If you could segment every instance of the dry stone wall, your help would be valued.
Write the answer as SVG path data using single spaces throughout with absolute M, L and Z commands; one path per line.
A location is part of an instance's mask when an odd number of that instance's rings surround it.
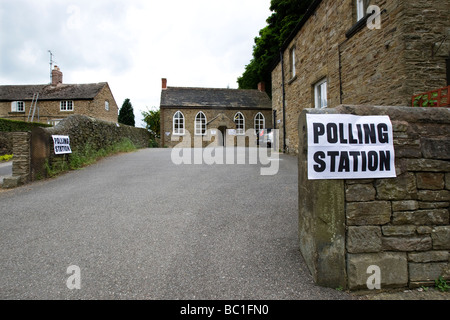
M 356 12 L 356 0 L 323 0 L 317 6 L 297 34 L 285 47 L 283 54 L 283 63 L 279 62 L 272 71 L 272 105 L 280 121 L 285 108 L 285 119 L 277 124 L 281 135 L 285 126 L 287 153 L 298 153 L 298 141 L 297 120 L 303 108 L 314 108 L 315 104 L 314 86 L 322 79 L 327 79 L 327 99 L 328 107 L 335 107 L 341 104 L 362 105 L 409 106 L 413 95 L 448 86 L 446 61 L 450 56 L 450 32 L 449 1 L 419 0 L 402 1 L 398 0 L 371 0 L 369 4 L 378 6 L 382 10 L 380 29 L 371 30 L 363 23 L 357 23 Z M 295 50 L 295 75 L 292 71 L 290 54 L 291 50 Z M 285 105 L 283 106 L 283 87 L 285 94 Z
M 146 129 L 133 127 L 121 124 L 100 120 L 90 117 L 79 115 L 73 115 L 60 122 L 57 126 L 45 130 L 51 135 L 69 135 L 72 150 L 76 150 L 81 148 L 88 143 L 96 149 L 100 149 L 118 142 L 124 138 L 129 138 L 138 148 L 148 147 L 150 137 L 149 133 Z
M 57 162 L 68 161 L 68 156 L 54 155 L 52 135 L 65 135 L 69 136 L 72 151 L 83 151 L 88 144 L 92 150 L 96 151 L 115 144 L 126 138 L 130 139 L 137 148 L 144 148 L 149 146 L 150 134 L 146 129 L 133 127 L 109 122 L 85 116 L 77 115 L 72 115 L 60 122 L 57 126 L 50 128 L 34 128 L 28 132 L 17 132 L 11 133 L 12 136 L 14 156 L 13 161 L 13 177 L 4 180 L 3 187 L 8 188 L 15 187 L 23 183 L 45 176 L 45 165 L 51 166 Z
M 368 267 L 375 265 L 381 269 L 381 288 L 418 287 L 424 285 L 432 285 L 439 276 L 450 279 L 450 147 L 450 110 L 445 108 L 374 107 L 368 106 L 340 106 L 334 109 L 322 110 L 305 110 L 300 117 L 299 138 L 302 147 L 299 151 L 299 229 L 301 237 L 313 237 L 309 244 L 300 239 L 302 251 L 315 277 L 316 282 L 326 285 L 344 283 L 351 290 L 367 289 Z M 365 115 L 389 115 L 393 126 L 397 178 L 377 179 L 310 181 L 305 181 L 307 145 L 303 135 L 305 122 L 304 117 L 307 112 Z M 322 219 L 314 225 L 309 222 L 325 214 L 319 209 L 329 207 L 326 202 L 333 201 L 333 219 Z M 319 190 L 331 190 L 334 194 L 323 194 L 318 201 L 307 202 L 306 198 L 314 195 L 304 195 L 306 188 L 320 194 Z M 336 264 L 338 260 L 345 269 L 335 273 L 334 278 L 330 278 L 328 273 L 321 271 L 331 267 L 330 263 Z M 321 256 L 320 260 L 312 258 Z

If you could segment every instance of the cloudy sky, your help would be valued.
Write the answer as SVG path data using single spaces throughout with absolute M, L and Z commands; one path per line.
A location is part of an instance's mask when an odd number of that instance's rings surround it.
M 255 36 L 264 27 L 270 14 L 270 0 L 166 0 L 162 1 L 144 0 L 0 0 L 0 84 L 42 84 L 50 82 L 50 49 L 54 55 L 55 64 L 61 68 L 64 83 L 80 83 L 109 82 L 119 109 L 125 98 L 130 98 L 135 111 L 136 123 L 140 126 L 141 110 L 160 107 L 161 78 L 167 78 L 169 86 L 237 88 L 237 79 L 251 59 Z

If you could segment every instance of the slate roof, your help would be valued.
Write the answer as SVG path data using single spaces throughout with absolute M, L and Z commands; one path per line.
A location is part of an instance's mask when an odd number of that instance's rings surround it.
M 101 83 L 83 84 L 61 84 L 54 86 L 48 84 L 44 85 L 6 85 L 0 86 L 0 101 L 19 101 L 32 100 L 34 93 L 39 93 L 39 100 L 90 100 L 94 99 L 95 97 L 107 83 L 102 81 Z
M 170 87 L 166 89 L 162 89 L 160 107 L 182 107 L 219 108 L 264 108 L 271 109 L 271 101 L 267 94 L 258 90 L 225 89 L 207 88 Z

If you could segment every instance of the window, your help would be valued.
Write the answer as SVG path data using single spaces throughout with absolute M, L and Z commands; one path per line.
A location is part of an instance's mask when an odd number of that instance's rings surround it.
M 255 134 L 259 134 L 259 132 L 265 128 L 265 119 L 262 113 L 260 112 L 257 114 L 256 115 L 254 121 Z
M 315 98 L 315 108 L 319 109 L 326 108 L 327 106 L 327 83 L 326 79 L 323 79 L 323 80 L 319 82 L 314 86 Z
M 236 134 L 241 135 L 245 134 L 245 119 L 242 113 L 241 112 L 237 112 L 234 117 L 234 121 L 236 125 Z
M 63 120 L 61 119 L 55 119 L 51 120 L 47 120 L 47 124 L 49 124 L 55 126 L 61 121 Z
M 105 101 L 105 110 L 108 111 L 109 111 L 109 102 L 107 101 Z
M 60 111 L 73 111 L 73 101 L 61 101 L 60 104 Z
M 173 134 L 176 135 L 184 135 L 185 133 L 185 128 L 184 124 L 185 120 L 184 115 L 179 111 L 178 111 L 174 114 L 173 119 Z
M 11 112 L 25 112 L 25 102 L 23 101 L 15 101 L 11 103 Z
M 295 52 L 295 47 L 294 47 L 292 48 L 291 48 L 289 53 L 290 55 L 289 59 L 290 63 L 290 73 L 291 79 L 295 77 L 296 73 L 296 69 Z
M 364 18 L 366 14 L 368 6 L 370 1 L 368 0 L 356 0 L 356 4 L 357 20 L 358 21 Z
M 207 122 L 206 117 L 204 113 L 200 111 L 200 112 L 197 113 L 195 120 L 195 135 L 205 135 L 207 130 Z

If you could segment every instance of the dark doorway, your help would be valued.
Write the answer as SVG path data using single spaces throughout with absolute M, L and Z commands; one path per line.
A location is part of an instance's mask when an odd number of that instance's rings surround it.
M 226 135 L 227 127 L 225 126 L 220 126 L 218 129 L 221 133 L 218 144 L 218 146 L 224 146 L 225 148 L 226 142 Z

